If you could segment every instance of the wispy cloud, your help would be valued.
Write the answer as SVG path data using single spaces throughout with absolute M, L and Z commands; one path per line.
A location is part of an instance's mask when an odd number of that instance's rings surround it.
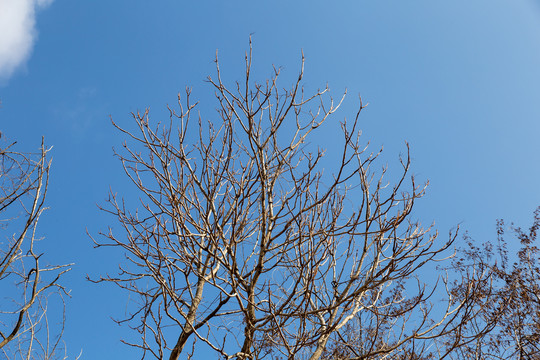
M 31 53 L 37 34 L 35 27 L 35 22 L 36 11 L 51 4 L 53 0 L 0 0 L 0 80 L 3 81 L 7 80 L 19 66 L 23 65 Z

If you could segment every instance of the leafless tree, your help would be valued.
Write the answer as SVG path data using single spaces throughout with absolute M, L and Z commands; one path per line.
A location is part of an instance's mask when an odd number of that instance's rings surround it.
M 306 96 L 302 85 L 304 58 L 298 78 L 289 90 L 278 86 L 279 68 L 266 83 L 252 81 L 252 47 L 246 56 L 245 78 L 231 87 L 224 84 L 216 57 L 217 76 L 207 78 L 217 101 L 217 120 L 207 121 L 197 114 L 188 89 L 166 123 L 151 123 L 148 111 L 133 114 L 135 131 L 113 124 L 128 138 L 118 155 L 126 174 L 140 194 L 137 205 L 112 193 L 104 210 L 115 216 L 120 228 L 111 228 L 95 241 L 98 247 L 110 246 L 120 248 L 126 256 L 117 275 L 102 277 L 96 281 L 112 282 L 131 294 L 132 313 L 118 323 L 127 323 L 140 333 L 139 341 L 124 341 L 142 350 L 142 354 L 160 359 L 199 358 L 211 351 L 226 359 L 394 359 L 448 352 L 472 340 L 461 336 L 459 331 L 484 307 L 475 301 L 479 283 L 490 275 L 482 272 L 472 274 L 458 300 L 446 286 L 445 276 L 437 277 L 434 264 L 449 256 L 457 233 L 451 233 L 448 241 L 437 241 L 437 233 L 410 218 L 415 201 L 424 195 L 425 186 L 418 186 L 410 172 L 409 148 L 400 163 L 399 176 L 388 176 L 386 167 L 377 164 L 380 152 L 370 153 L 360 139 L 359 116 L 364 107 L 362 100 L 353 120 L 341 122 L 342 133 L 338 160 L 326 160 L 325 151 L 309 143 L 315 132 L 329 127 L 323 124 L 341 106 L 344 96 L 335 102 L 328 94 L 328 87 Z M 446 346 L 434 345 L 444 337 Z M 445 301 L 438 301 L 443 292 Z
M 0 240 L 0 352 L 7 359 L 42 359 L 65 358 L 61 353 L 63 349 L 61 339 L 64 324 L 63 311 L 60 316 L 60 321 L 51 323 L 48 317 L 48 305 L 50 301 L 63 303 L 62 295 L 67 295 L 66 289 L 59 283 L 59 278 L 70 269 L 68 265 L 53 266 L 45 264 L 41 251 L 39 232 L 37 226 L 42 213 L 46 210 L 45 203 L 51 162 L 47 158 L 48 150 L 42 141 L 40 153 L 24 153 L 14 150 L 16 143 L 11 143 L 0 149 L 0 219 L 2 236 Z
M 489 304 L 475 320 L 475 324 L 484 324 L 488 321 L 497 320 L 493 329 L 479 337 L 475 341 L 455 352 L 455 358 L 464 359 L 540 359 L 540 289 L 540 254 L 537 241 L 538 231 L 540 227 L 540 206 L 534 213 L 533 222 L 529 229 L 525 230 L 512 224 L 508 228 L 503 220 L 497 220 L 497 240 L 479 244 L 466 236 L 467 246 L 463 248 L 453 262 L 453 269 L 458 272 L 470 267 L 473 262 L 476 268 L 482 267 L 489 270 L 492 274 L 492 282 L 489 286 Z M 513 241 L 505 240 L 508 229 L 514 237 Z M 473 332 L 476 328 L 472 327 L 467 330 Z

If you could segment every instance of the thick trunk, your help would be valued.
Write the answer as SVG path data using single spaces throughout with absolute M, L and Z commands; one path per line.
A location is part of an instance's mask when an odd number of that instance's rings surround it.
M 202 300 L 204 284 L 205 284 L 205 280 L 202 276 L 197 283 L 197 290 L 193 300 L 187 316 L 185 325 L 183 330 L 178 339 L 176 344 L 171 353 L 169 360 L 175 360 L 179 359 L 181 353 L 188 339 L 194 331 L 197 310 L 199 305 Z
M 324 335 L 318 342 L 317 348 L 316 348 L 314 352 L 310 358 L 310 360 L 316 360 L 320 359 L 325 348 L 329 337 L 328 335 Z

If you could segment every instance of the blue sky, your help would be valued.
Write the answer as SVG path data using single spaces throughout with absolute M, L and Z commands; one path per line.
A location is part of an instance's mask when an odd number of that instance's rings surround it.
M 423 1 L 228 1 L 189 2 L 166 0 L 154 1 L 0 0 L 0 130 L 7 140 L 18 140 L 20 150 L 37 150 L 42 135 L 54 147 L 48 212 L 39 225 L 47 240 L 43 247 L 52 263 L 77 263 L 65 282 L 74 295 L 68 305 L 66 337 L 70 353 L 78 353 L 82 347 L 84 359 L 128 358 L 129 350 L 118 342 L 120 337 L 129 335 L 129 330 L 116 327 L 109 316 L 121 316 L 129 299 L 112 287 L 93 285 L 84 280 L 85 274 L 96 276 L 115 269 L 120 254 L 94 249 L 85 229 L 94 235 L 114 220 L 99 213 L 95 203 L 103 203 L 110 188 L 128 196 L 137 194 L 124 192 L 126 181 L 111 149 L 123 140 L 110 124 L 110 117 L 128 128 L 132 123 L 130 112 L 150 108 L 152 119 L 167 118 L 166 104 L 175 105 L 177 93 L 192 85 L 194 97 L 201 100 L 201 112 L 208 118 L 214 116 L 213 91 L 204 78 L 214 73 L 214 58 L 217 49 L 225 78 L 231 81 L 241 78 L 244 54 L 251 33 L 254 41 L 254 75 L 261 80 L 271 74 L 271 64 L 283 67 L 284 79 L 294 79 L 299 69 L 302 48 L 306 57 L 305 84 L 308 90 L 328 84 L 336 98 L 347 88 L 350 95 L 332 121 L 354 116 L 360 95 L 369 105 L 360 116 L 364 139 L 371 142 L 373 150 L 384 145 L 383 161 L 393 165 L 407 140 L 412 148 L 413 172 L 420 181 L 431 181 L 426 198 L 417 203 L 416 217 L 427 225 L 434 221 L 443 236 L 458 223 L 479 241 L 495 238 L 495 219 L 504 218 L 527 226 L 540 199 L 540 2 L 531 0 Z M 312 139 L 330 150 L 339 140 L 338 132 Z

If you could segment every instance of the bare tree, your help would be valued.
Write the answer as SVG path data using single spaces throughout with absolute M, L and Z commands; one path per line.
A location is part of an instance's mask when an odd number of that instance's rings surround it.
M 57 297 L 51 301 L 63 303 L 62 295 L 67 295 L 66 289 L 57 280 L 70 269 L 68 265 L 53 266 L 45 264 L 40 248 L 37 225 L 42 214 L 46 209 L 45 204 L 51 161 L 47 159 L 48 150 L 42 141 L 40 153 L 24 153 L 14 150 L 16 142 L 0 149 L 0 207 L 2 236 L 0 242 L 0 353 L 7 359 L 41 359 L 64 358 L 61 354 L 63 347 L 61 340 L 64 324 L 63 311 L 59 323 L 51 323 L 47 315 L 50 296 Z
M 489 270 L 492 274 L 492 284 L 482 284 L 490 290 L 485 292 L 489 298 L 488 305 L 475 320 L 475 324 L 483 325 L 487 322 L 495 320 L 492 330 L 480 336 L 473 342 L 467 346 L 462 347 L 459 352 L 455 352 L 455 358 L 464 359 L 540 359 L 540 289 L 540 254 L 537 243 L 538 230 L 540 229 L 540 206 L 534 213 L 533 222 L 529 229 L 525 230 L 512 224 L 508 228 L 503 220 L 497 220 L 497 240 L 478 244 L 466 236 L 467 246 L 460 250 L 459 256 L 454 259 L 453 270 L 460 271 L 471 267 L 472 262 L 477 269 L 481 267 Z M 513 237 L 513 241 L 508 241 L 505 236 L 509 229 Z M 469 331 L 474 332 L 476 327 L 469 327 Z
M 252 49 L 246 56 L 245 78 L 230 88 L 224 84 L 216 57 L 217 77 L 207 79 L 215 91 L 218 119 L 210 122 L 198 117 L 188 89 L 184 98 L 178 97 L 178 110 L 170 109 L 170 120 L 165 123 L 151 123 L 148 112 L 132 114 L 137 128 L 130 131 L 113 123 L 128 139 L 118 156 L 126 174 L 140 194 L 138 207 L 111 192 L 108 205 L 101 208 L 115 217 L 121 228 L 105 231 L 95 245 L 121 248 L 126 257 L 117 274 L 96 280 L 112 282 L 140 300 L 132 302 L 132 313 L 118 323 L 126 322 L 140 333 L 139 341 L 124 341 L 142 350 L 142 357 L 177 359 L 211 351 L 227 359 L 360 359 L 405 358 L 403 354 L 443 354 L 471 340 L 460 336 L 460 329 L 483 308 L 475 299 L 478 282 L 490 275 L 475 272 L 458 300 L 446 287 L 445 278 L 432 275 L 436 262 L 446 258 L 457 233 L 451 233 L 448 241 L 437 242 L 437 233 L 410 218 L 414 203 L 426 191 L 410 175 L 409 148 L 401 161 L 400 173 L 390 186 L 387 182 L 387 168 L 377 165 L 380 152 L 370 153 L 360 140 L 359 115 L 365 106 L 361 102 L 353 120 L 341 122 L 342 138 L 338 160 L 326 161 L 325 151 L 310 144 L 310 138 L 340 106 L 344 98 L 334 101 L 326 88 L 307 96 L 302 86 L 304 58 L 298 79 L 289 90 L 278 87 L 279 68 L 264 84 L 252 81 Z M 447 339 L 445 347 L 433 346 L 441 338 Z M 444 303 L 434 298 L 443 292 Z

